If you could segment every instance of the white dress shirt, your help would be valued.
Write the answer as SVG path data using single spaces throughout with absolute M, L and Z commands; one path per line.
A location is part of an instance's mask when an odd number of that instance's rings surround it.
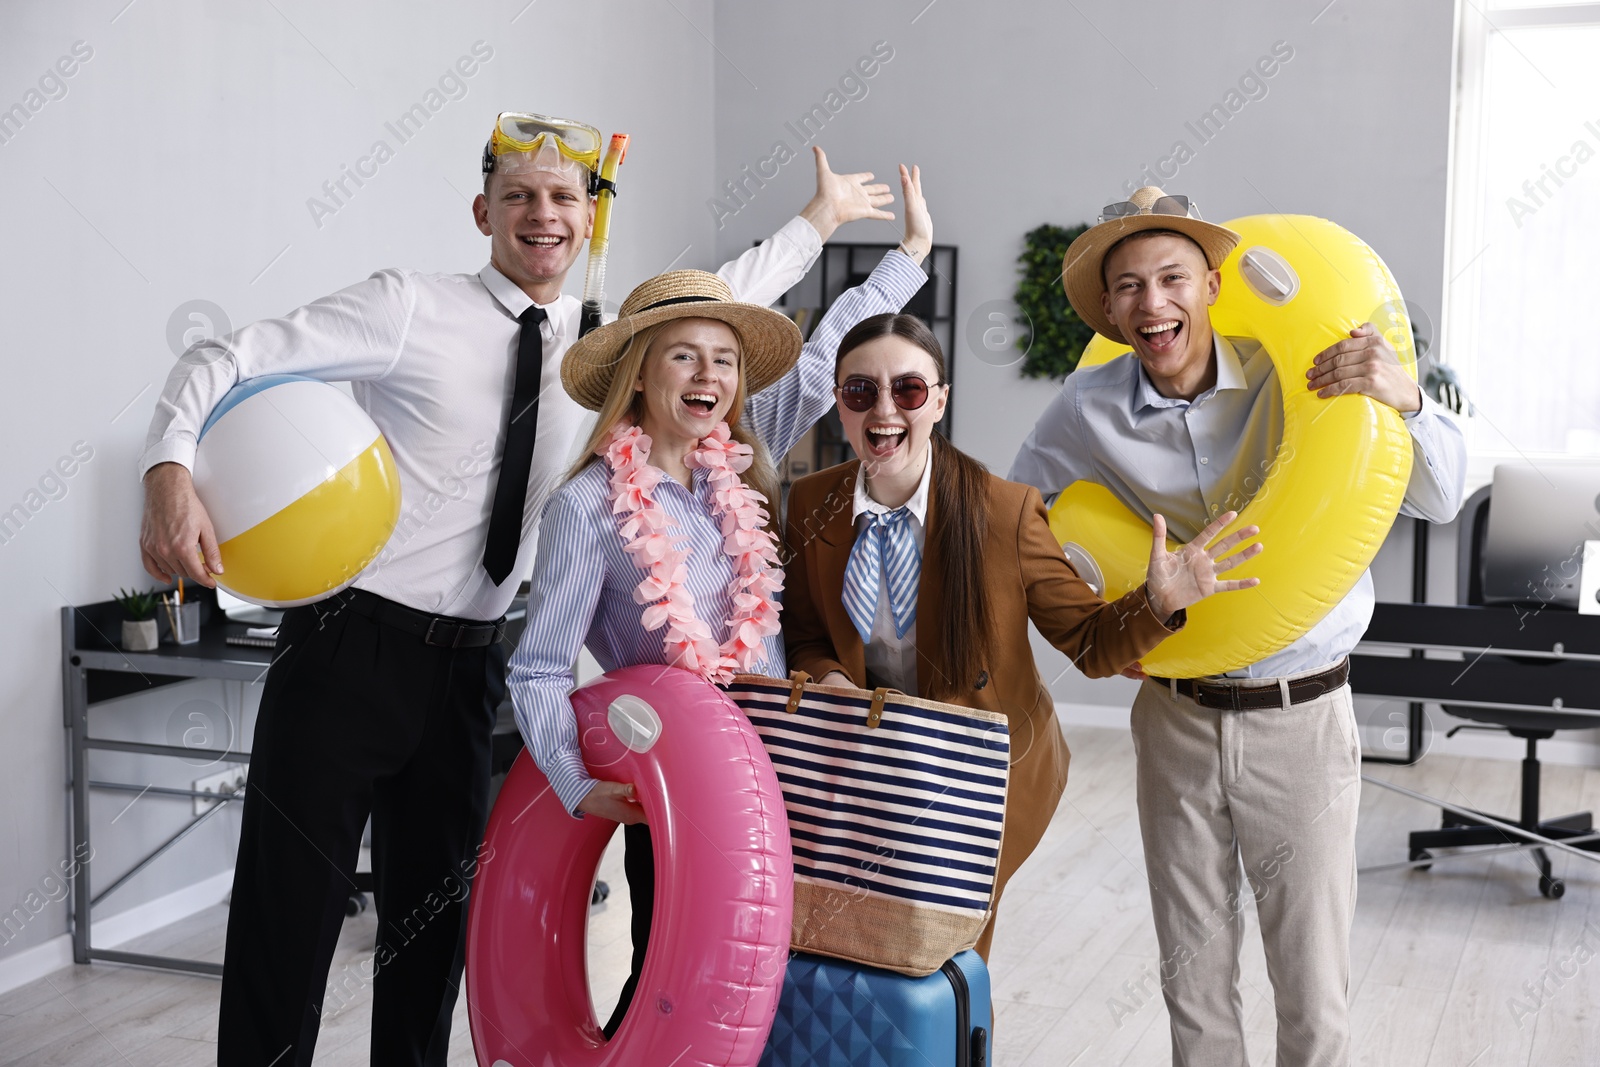
M 1156 512 L 1165 516 L 1172 539 L 1191 541 L 1210 519 L 1227 510 L 1241 510 L 1261 487 L 1277 453 L 1283 428 L 1282 396 L 1272 359 L 1255 340 L 1215 335 L 1216 384 L 1190 401 L 1161 396 L 1136 358 L 1121 358 L 1071 373 L 1016 457 L 1008 478 L 1038 488 L 1047 499 L 1079 479 L 1101 484 L 1148 522 Z M 1464 493 L 1466 447 L 1461 428 L 1424 392 L 1421 411 L 1403 415 L 1413 443 L 1413 467 L 1400 512 L 1438 522 L 1450 521 L 1460 509 Z M 1365 571 L 1343 600 L 1293 644 L 1253 665 L 1227 673 L 1229 677 L 1271 678 L 1327 667 L 1347 656 L 1365 633 L 1376 599 L 1370 573 Z
M 887 586 L 887 566 L 880 568 L 877 608 L 870 638 L 864 645 L 864 661 L 868 687 L 886 686 L 912 696 L 917 696 L 917 623 L 914 619 L 902 636 L 897 636 Z M 911 531 L 920 556 L 924 548 L 933 451 L 930 441 L 922 475 L 917 489 L 904 506 L 908 508 L 912 518 Z M 862 520 L 871 515 L 888 514 L 895 510 L 874 500 L 868 492 L 865 474 L 855 480 L 853 500 L 853 522 L 857 524 L 858 538 L 865 525 Z
M 391 268 L 278 318 L 263 320 L 189 349 L 174 368 L 158 401 L 139 468 L 140 476 L 157 463 L 176 462 L 192 468 L 197 436 L 213 406 L 240 380 L 284 372 L 351 383 L 355 399 L 380 428 L 395 458 L 401 485 L 401 517 L 386 547 L 354 585 L 420 611 L 486 621 L 504 614 L 534 559 L 538 516 L 584 441 L 594 416 L 566 395 L 559 376 L 563 356 L 578 334 L 580 299 L 564 294 L 546 308 L 538 426 L 516 565 L 500 586 L 491 580 L 481 564 L 513 388 L 520 328 L 518 317 L 533 301 L 491 264 L 475 274 L 431 274 Z M 798 216 L 765 242 L 719 269 L 737 299 L 767 306 L 802 278 L 821 249 L 819 234 Z

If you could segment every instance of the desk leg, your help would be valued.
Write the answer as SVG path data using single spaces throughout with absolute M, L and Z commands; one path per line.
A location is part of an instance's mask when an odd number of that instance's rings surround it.
M 1419 517 L 1413 519 L 1412 603 L 1427 604 L 1429 544 L 1432 523 Z M 1407 728 L 1408 730 L 1406 757 L 1362 756 L 1362 762 L 1408 765 L 1417 763 L 1423 755 L 1423 733 L 1425 721 L 1425 706 L 1419 702 L 1410 702 L 1408 706 Z M 1410 657 L 1415 660 L 1424 659 L 1424 652 L 1414 648 Z
M 1363 753 L 1360 760 L 1364 763 L 1373 763 L 1409 766 L 1418 762 L 1424 753 L 1423 748 L 1423 735 L 1425 724 L 1425 705 L 1418 702 L 1410 702 L 1407 706 L 1407 739 L 1406 754 L 1402 756 L 1382 756 Z
M 70 810 L 71 830 L 68 862 L 72 873 L 72 906 L 70 915 L 74 961 L 79 964 L 89 964 L 91 921 L 90 874 L 93 851 L 90 834 L 87 758 L 87 686 L 84 669 L 68 662 L 65 674 L 64 698 L 68 723 L 68 770 L 71 793 Z

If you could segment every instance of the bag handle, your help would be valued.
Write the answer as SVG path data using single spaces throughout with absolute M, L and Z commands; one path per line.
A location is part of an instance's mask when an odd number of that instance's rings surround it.
M 799 708 L 802 702 L 804 694 L 804 687 L 810 680 L 810 676 L 807 672 L 796 670 L 790 672 L 790 680 L 792 684 L 791 692 L 785 710 L 787 714 L 794 714 Z
M 794 669 L 789 675 L 791 690 L 785 709 L 785 714 L 795 714 L 803 703 L 805 686 L 812 680 L 809 673 Z M 882 719 L 885 701 L 889 694 L 904 695 L 902 691 L 888 687 L 879 687 L 873 691 L 866 722 L 868 728 L 877 728 Z
M 878 727 L 882 717 L 884 704 L 888 694 L 893 693 L 903 695 L 902 691 L 884 687 L 879 687 L 873 691 L 871 703 L 866 721 L 868 728 L 874 729 Z

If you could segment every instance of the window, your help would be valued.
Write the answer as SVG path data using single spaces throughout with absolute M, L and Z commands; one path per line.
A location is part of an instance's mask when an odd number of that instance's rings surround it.
M 1475 410 L 1467 425 L 1473 455 L 1488 459 L 1600 453 L 1600 3 L 1535 3 L 1528 0 L 1463 0 L 1460 8 L 1457 113 L 1451 177 L 1451 211 L 1446 293 L 1446 331 L 1441 354 L 1458 371 Z

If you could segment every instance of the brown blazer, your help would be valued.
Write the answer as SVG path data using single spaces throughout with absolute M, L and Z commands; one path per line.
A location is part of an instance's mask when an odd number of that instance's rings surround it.
M 1111 676 L 1140 658 L 1172 632 L 1150 610 L 1143 587 L 1110 604 L 1100 599 L 1076 573 L 1050 531 L 1045 508 L 1037 489 L 990 476 L 988 482 L 989 519 L 984 561 L 992 627 L 987 662 L 976 678 L 951 678 L 935 641 L 925 640 L 941 624 L 943 591 L 939 579 L 945 568 L 933 531 L 938 528 L 940 500 L 931 485 L 916 623 L 918 694 L 929 699 L 1006 714 L 1011 734 L 1012 764 L 995 903 L 1009 878 L 1039 843 L 1064 790 L 1070 755 L 1055 716 L 1053 699 L 1039 677 L 1029 644 L 1028 620 L 1089 677 Z M 791 487 L 785 520 L 787 577 L 782 616 L 789 666 L 818 678 L 836 669 L 860 686 L 866 684 L 863 642 L 843 606 L 844 571 L 858 531 L 852 521 L 854 487 L 860 464 L 854 461 L 805 477 Z M 992 919 L 977 947 L 986 957 L 994 925 Z

